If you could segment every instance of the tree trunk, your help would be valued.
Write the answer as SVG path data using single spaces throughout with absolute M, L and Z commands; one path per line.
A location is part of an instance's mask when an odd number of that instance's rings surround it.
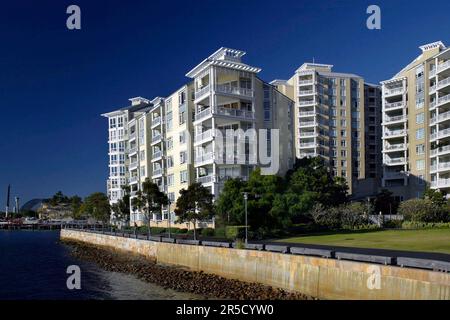
M 196 221 L 194 218 L 193 222 L 194 226 L 194 240 L 197 240 L 196 235 Z

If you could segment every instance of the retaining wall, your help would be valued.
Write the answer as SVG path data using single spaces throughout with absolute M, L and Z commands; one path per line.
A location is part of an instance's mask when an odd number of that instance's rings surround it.
M 259 283 L 292 291 L 296 291 L 322 299 L 432 299 L 450 300 L 450 274 L 446 273 L 415 269 L 314 257 L 252 250 L 246 250 L 166 243 L 119 237 L 102 234 L 64 229 L 61 233 L 61 238 L 81 241 L 101 246 L 106 246 L 143 255 L 160 263 L 187 267 L 192 270 L 199 271 L 239 280 Z

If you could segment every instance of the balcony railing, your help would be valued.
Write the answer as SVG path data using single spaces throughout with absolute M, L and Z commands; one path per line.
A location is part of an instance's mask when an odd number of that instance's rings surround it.
M 450 94 L 449 94 L 447 95 L 446 95 L 442 97 L 438 98 L 438 103 L 436 104 L 440 105 L 445 103 L 449 101 L 450 101 Z
M 385 95 L 395 95 L 402 94 L 404 92 L 404 88 L 402 87 L 397 87 L 399 88 L 386 89 L 385 91 Z
M 138 164 L 138 162 L 136 161 L 134 161 L 130 163 L 129 167 L 130 169 L 134 169 L 137 168 Z
M 210 129 L 202 133 L 195 136 L 194 141 L 196 143 L 209 139 L 213 137 L 213 129 Z
M 161 124 L 161 117 L 158 117 L 152 120 L 152 126 L 156 126 L 160 124 Z
M 299 134 L 300 137 L 308 137 L 315 136 L 317 135 L 315 131 L 300 131 Z
M 158 169 L 153 169 L 152 174 L 152 176 L 157 176 L 162 174 L 162 168 L 156 168 Z
M 434 68 L 429 71 L 429 76 L 430 78 L 435 76 L 436 74 L 436 68 Z
M 400 164 L 405 162 L 407 160 L 403 157 L 399 158 L 397 158 L 385 159 L 385 163 L 388 164 Z
M 391 151 L 400 150 L 405 148 L 406 146 L 406 145 L 402 143 L 403 144 L 396 144 L 386 145 L 384 149 L 384 150 Z
M 129 178 L 129 182 L 132 183 L 133 183 L 137 182 L 138 178 L 137 176 L 132 176 Z
M 311 157 L 315 157 L 316 155 L 316 153 L 300 153 L 300 158 Z
M 195 99 L 197 99 L 201 97 L 210 91 L 210 86 L 209 84 L 207 85 L 195 92 Z
M 227 85 L 220 84 L 216 85 L 215 89 L 218 93 L 222 93 L 229 94 L 238 95 L 248 97 L 253 97 L 253 90 L 251 89 L 236 87 L 231 86 Z
M 402 101 L 398 102 L 390 103 L 385 103 L 385 110 L 392 109 L 402 107 L 406 106 L 404 105 L 406 104 Z
M 314 100 L 300 100 L 299 103 L 300 106 L 309 105 L 314 105 L 316 102 L 316 100 L 312 99 Z
M 210 107 L 207 108 L 195 114 L 195 120 L 199 120 L 207 117 L 212 114 L 212 108 Z
M 317 126 L 318 124 L 317 122 L 313 121 L 308 121 L 304 122 L 299 122 L 299 127 L 304 127 Z
M 137 152 L 137 146 L 135 147 L 133 147 L 129 149 L 129 153 L 132 154 Z
M 198 182 L 204 184 L 215 182 L 216 182 L 216 176 L 212 175 L 209 175 L 205 176 L 197 177 L 196 180 Z
M 313 116 L 317 113 L 314 111 L 301 111 L 303 112 L 299 112 L 299 116 Z
M 405 174 L 401 172 L 386 172 L 383 176 L 383 178 L 388 179 L 400 179 L 405 178 Z
M 152 158 L 155 159 L 162 157 L 162 151 L 157 151 L 152 154 Z
M 195 156 L 195 162 L 196 164 L 201 163 L 212 160 L 213 158 L 213 152 L 210 152 L 206 153 L 198 155 Z
M 404 115 L 400 115 L 398 116 L 389 117 L 387 115 L 384 119 L 384 122 L 388 123 L 391 122 L 402 121 L 406 120 L 406 116 Z
M 310 85 L 314 83 L 313 79 L 308 79 L 306 80 L 299 80 L 298 83 L 300 85 Z
M 152 143 L 154 143 L 160 141 L 162 138 L 160 134 L 159 135 L 153 136 L 152 139 Z
M 313 142 L 309 142 L 311 143 L 300 143 L 299 146 L 301 148 L 313 148 L 317 146 L 317 144 Z
M 446 128 L 448 129 L 440 130 L 439 132 L 431 134 L 430 139 L 432 140 L 445 137 L 450 136 L 450 128 Z
M 438 154 L 446 153 L 450 152 L 450 145 L 446 145 L 448 146 L 439 147 L 441 148 L 432 149 L 430 153 L 432 157 L 433 156 L 434 156 Z
M 313 90 L 300 90 L 299 93 L 299 95 L 310 95 L 315 94 L 315 91 Z
M 243 110 L 239 109 L 234 109 L 226 108 L 218 106 L 214 109 L 214 113 L 219 115 L 223 115 L 227 116 L 244 118 L 251 119 L 255 118 L 254 117 L 254 112 L 252 111 Z
M 447 112 L 440 114 L 438 115 L 440 116 L 434 117 L 430 120 L 431 124 L 435 124 L 433 123 L 444 121 L 450 119 L 450 111 L 447 111 Z
M 446 178 L 448 179 L 440 179 L 436 181 L 432 181 L 431 183 L 431 187 L 436 188 L 441 188 L 450 187 L 450 178 Z
M 440 72 L 450 67 L 450 60 L 447 61 L 439 64 L 438 64 L 437 68 L 437 72 Z
M 390 131 L 386 130 L 384 133 L 384 135 L 388 137 L 393 136 L 402 135 L 406 135 L 406 130 L 398 130 Z
M 450 77 L 446 78 L 438 82 L 437 87 L 437 89 L 440 89 L 450 84 Z

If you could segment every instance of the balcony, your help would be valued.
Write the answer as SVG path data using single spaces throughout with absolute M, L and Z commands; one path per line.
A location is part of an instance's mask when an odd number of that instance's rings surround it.
M 386 130 L 384 133 L 383 139 L 384 138 L 389 138 L 398 136 L 402 136 L 406 135 L 407 131 L 405 130 L 397 130 L 389 131 L 391 130 Z
M 448 129 L 440 130 L 439 132 L 431 134 L 430 139 L 431 140 L 437 140 L 435 139 L 445 138 L 450 136 L 450 128 L 446 128 Z
M 129 179 L 129 183 L 132 184 L 137 182 L 138 181 L 138 177 L 136 176 L 131 176 Z
M 312 152 L 310 152 L 308 153 L 304 152 L 299 154 L 300 158 L 315 157 L 316 155 L 316 153 Z
M 436 74 L 436 68 L 434 68 L 430 70 L 429 73 L 429 78 L 431 78 L 435 76 Z
M 137 146 L 133 147 L 132 146 L 129 150 L 129 154 L 131 155 L 137 153 Z
M 157 135 L 152 137 L 152 144 L 155 143 L 157 143 L 161 141 L 162 139 L 161 135 L 159 134 Z
M 200 183 L 205 184 L 216 182 L 216 176 L 212 175 L 208 175 L 206 176 L 197 177 L 196 180 L 196 181 Z
M 160 151 L 155 151 L 152 155 L 152 161 L 155 161 L 161 158 L 162 156 L 162 151 L 158 150 Z
M 437 67 L 437 73 L 439 73 L 449 68 L 450 66 L 450 60 L 439 64 Z
M 432 181 L 431 183 L 431 187 L 434 188 L 449 188 L 450 186 L 450 178 L 446 178 L 448 179 L 440 179 L 436 181 Z
M 234 109 L 226 108 L 218 106 L 219 107 L 214 108 L 214 114 L 225 116 L 240 118 L 250 119 L 254 119 L 254 112 L 252 111 L 243 110 L 239 109 Z
M 430 153 L 431 156 L 434 156 L 446 154 L 450 153 L 450 145 L 448 145 L 436 149 L 432 149 Z
M 210 86 L 209 84 L 205 86 L 195 92 L 195 100 L 197 100 L 205 95 L 210 93 Z
M 406 158 L 402 157 L 398 158 L 392 158 L 390 159 L 388 158 L 384 160 L 384 164 L 391 165 L 398 165 L 405 164 L 406 162 Z
M 236 87 L 231 86 L 227 85 L 219 84 L 215 86 L 215 91 L 218 93 L 224 94 L 228 94 L 247 97 L 251 99 L 254 95 L 253 90 L 251 89 Z
M 315 93 L 315 91 L 313 90 L 300 90 L 298 93 L 299 96 L 301 96 L 314 95 Z
M 398 88 L 387 89 L 386 88 L 384 92 L 385 96 L 391 96 L 400 95 L 404 93 L 404 88 L 402 87 L 396 87 Z
M 393 117 L 385 116 L 384 119 L 384 124 L 388 124 L 393 123 L 405 121 L 407 120 L 406 115 L 400 115 L 398 116 L 391 116 Z
M 136 132 L 132 132 L 131 134 L 130 132 L 129 139 L 129 140 L 133 140 L 136 139 Z
M 152 174 L 152 178 L 158 177 L 158 176 L 162 175 L 162 168 L 160 167 L 161 168 L 153 169 Z
M 443 88 L 449 85 L 450 83 L 450 77 L 449 77 L 447 78 L 446 78 L 438 82 L 437 87 L 438 90 Z
M 450 169 L 450 162 L 440 162 L 438 166 L 438 171 L 449 171 Z
M 194 137 L 194 143 L 199 144 L 203 142 L 208 141 L 213 138 L 213 129 L 209 129 L 209 130 L 202 132 L 204 133 L 199 134 Z
M 129 166 L 129 169 L 132 170 L 136 169 L 138 165 L 138 163 L 136 159 L 135 161 L 131 162 Z
M 302 117 L 308 117 L 315 116 L 316 112 L 314 111 L 301 111 L 300 113 L 299 111 L 299 116 Z
M 316 104 L 316 100 L 312 99 L 313 100 L 300 100 L 299 103 L 300 106 L 311 106 Z
M 390 103 L 385 103 L 384 109 L 387 110 L 402 108 L 406 107 L 405 106 L 405 103 L 402 101 L 398 102 Z
M 154 119 L 153 118 L 151 126 L 152 128 L 157 126 L 161 124 L 162 120 L 162 118 L 160 117 L 158 117 Z
M 397 144 L 385 145 L 383 151 L 390 152 L 400 151 L 406 149 L 406 144 L 402 143 L 403 144 Z
M 446 95 L 437 99 L 437 105 L 435 106 L 440 106 L 450 101 L 450 94 Z
M 319 124 L 315 121 L 305 121 L 303 122 L 299 122 L 299 127 L 313 127 L 318 125 Z
M 447 112 L 440 114 L 439 115 L 439 116 L 431 118 L 430 123 L 432 125 L 437 123 L 440 122 L 450 119 L 450 111 L 447 111 Z
M 196 155 L 195 158 L 195 165 L 199 165 L 204 164 L 211 162 L 212 164 L 213 158 L 213 152 L 210 152 L 199 155 Z
M 319 135 L 314 131 L 300 131 L 299 134 L 300 137 L 314 137 Z
M 317 144 L 313 142 L 309 142 L 311 143 L 301 143 L 299 144 L 299 148 L 313 148 L 317 147 Z
M 299 80 L 298 83 L 299 86 L 312 85 L 314 84 L 314 80 L 312 79 L 309 79 L 305 80 Z

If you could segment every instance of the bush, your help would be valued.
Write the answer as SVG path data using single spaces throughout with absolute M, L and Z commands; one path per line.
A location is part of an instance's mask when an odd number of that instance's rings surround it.
M 219 227 L 214 230 L 214 236 L 217 237 L 223 238 L 227 237 L 225 235 L 225 227 Z
M 366 214 L 367 209 L 365 205 L 361 203 L 351 203 L 335 207 L 327 208 L 320 204 L 314 206 L 310 213 L 315 223 L 328 229 L 348 229 L 355 230 L 371 228 L 373 226 L 368 224 Z
M 434 203 L 428 199 L 411 199 L 401 203 L 397 213 L 403 215 L 405 221 L 422 222 L 449 222 L 449 211 L 447 205 L 443 206 Z
M 210 237 L 214 236 L 215 232 L 215 230 L 211 228 L 205 228 L 201 230 L 201 236 L 206 237 Z
M 444 228 L 450 228 L 450 222 L 442 223 L 430 223 L 411 221 L 404 221 L 402 224 L 402 228 L 405 229 L 428 229 L 437 228 L 435 229 Z
M 402 228 L 403 221 L 401 220 L 388 220 L 383 223 L 383 227 L 386 228 Z
M 241 238 L 245 238 L 245 226 L 226 226 L 225 229 L 225 237 L 228 239 L 234 239 Z

